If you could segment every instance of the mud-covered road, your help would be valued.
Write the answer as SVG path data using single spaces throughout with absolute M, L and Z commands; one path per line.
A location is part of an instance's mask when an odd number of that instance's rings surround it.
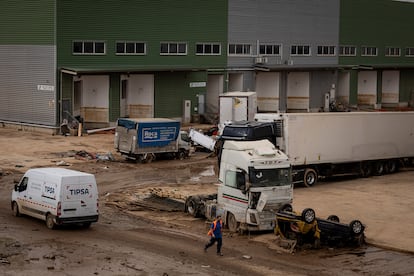
M 214 192 L 216 180 L 215 169 L 216 159 L 208 157 L 206 153 L 197 153 L 187 160 L 163 160 L 148 164 L 137 164 L 125 162 L 113 149 L 113 133 L 97 134 L 81 137 L 64 137 L 0 128 L 0 275 L 243 275 L 414 275 L 414 242 L 413 233 L 414 171 L 405 171 L 392 175 L 362 179 L 337 179 L 323 182 L 311 189 L 295 188 L 294 208 L 313 207 L 321 217 L 334 213 L 346 222 L 356 217 L 368 226 L 366 232 L 368 244 L 360 248 L 341 248 L 303 249 L 291 254 L 280 251 L 274 244 L 274 235 L 270 233 L 243 235 L 224 233 L 223 257 L 216 256 L 213 248 L 206 253 L 202 250 L 207 238 L 206 234 L 208 226 L 204 220 L 191 217 L 172 205 L 168 209 L 162 206 L 139 204 L 152 191 L 165 192 L 178 197 L 195 192 Z M 66 227 L 55 230 L 47 229 L 44 222 L 27 217 L 13 217 L 10 208 L 10 198 L 14 179 L 19 179 L 27 168 L 64 165 L 69 168 L 94 173 L 97 179 L 100 197 L 100 220 L 89 229 Z M 105 156 L 110 151 L 116 162 L 82 158 L 74 154 L 80 150 Z

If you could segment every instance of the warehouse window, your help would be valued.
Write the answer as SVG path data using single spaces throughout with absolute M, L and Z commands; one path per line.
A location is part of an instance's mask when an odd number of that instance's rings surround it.
M 160 54 L 163 55 L 186 55 L 187 53 L 187 44 L 182 42 L 162 42 L 160 45 Z
M 372 47 L 362 46 L 361 49 L 361 56 L 377 56 L 377 49 L 376 47 Z
M 229 44 L 228 47 L 228 54 L 231 55 L 251 55 L 251 51 L 252 47 L 250 44 Z
M 106 47 L 105 42 L 99 41 L 73 41 L 73 50 L 72 48 L 73 54 L 96 55 L 104 55 L 106 52 Z
M 276 56 L 280 56 L 280 50 L 281 46 L 276 44 L 260 44 L 259 47 L 259 54 L 261 55 Z
M 124 41 L 118 41 L 120 42 L 116 42 L 116 54 L 119 55 L 145 55 L 146 53 L 146 45 L 144 42 Z
M 336 48 L 335 46 L 317 46 L 317 55 L 320 56 L 335 56 Z
M 291 56 L 309 56 L 311 55 L 310 50 L 310 46 L 306 45 L 292 45 L 291 48 Z
M 405 55 L 409 57 L 414 57 L 414 47 L 407 47 L 405 50 Z
M 397 47 L 387 47 L 385 52 L 385 56 L 392 57 L 397 57 L 401 55 L 401 49 Z
M 220 55 L 221 53 L 221 45 L 218 43 L 197 43 L 196 46 L 196 55 Z
M 356 56 L 356 47 L 354 46 L 340 46 L 339 49 L 339 55 L 342 56 Z

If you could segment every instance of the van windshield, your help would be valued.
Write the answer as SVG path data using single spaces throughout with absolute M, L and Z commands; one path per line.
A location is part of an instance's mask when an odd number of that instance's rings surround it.
M 251 184 L 251 187 L 265 187 L 280 186 L 291 185 L 291 168 L 267 169 L 256 169 L 250 166 L 249 171 L 249 180 Z

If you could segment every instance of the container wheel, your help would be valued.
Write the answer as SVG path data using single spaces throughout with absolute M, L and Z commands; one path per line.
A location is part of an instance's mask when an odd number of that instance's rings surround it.
M 19 208 L 17 202 L 14 201 L 12 204 L 12 210 L 13 216 L 18 217 L 20 216 L 20 213 Z
M 46 216 L 46 224 L 47 228 L 52 229 L 56 228 L 55 227 L 55 223 L 53 217 L 53 215 L 49 213 Z
M 311 168 L 307 168 L 304 173 L 303 181 L 305 186 L 307 187 L 311 187 L 316 184 L 318 179 L 318 175 L 316 171 L 315 170 Z
M 237 232 L 239 227 L 239 223 L 236 221 L 235 217 L 232 213 L 228 213 L 227 218 L 227 223 L 229 231 L 233 233 Z

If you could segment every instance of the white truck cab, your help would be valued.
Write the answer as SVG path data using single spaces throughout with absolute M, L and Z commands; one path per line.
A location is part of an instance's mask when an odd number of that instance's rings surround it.
M 99 213 L 98 193 L 95 175 L 78 171 L 61 168 L 37 168 L 35 169 L 29 169 L 15 186 L 12 192 L 11 207 L 14 215 L 17 216 L 23 214 L 37 218 L 45 221 L 48 228 L 53 229 L 56 225 L 67 224 L 81 224 L 86 227 L 90 226 L 92 222 L 98 221 Z

